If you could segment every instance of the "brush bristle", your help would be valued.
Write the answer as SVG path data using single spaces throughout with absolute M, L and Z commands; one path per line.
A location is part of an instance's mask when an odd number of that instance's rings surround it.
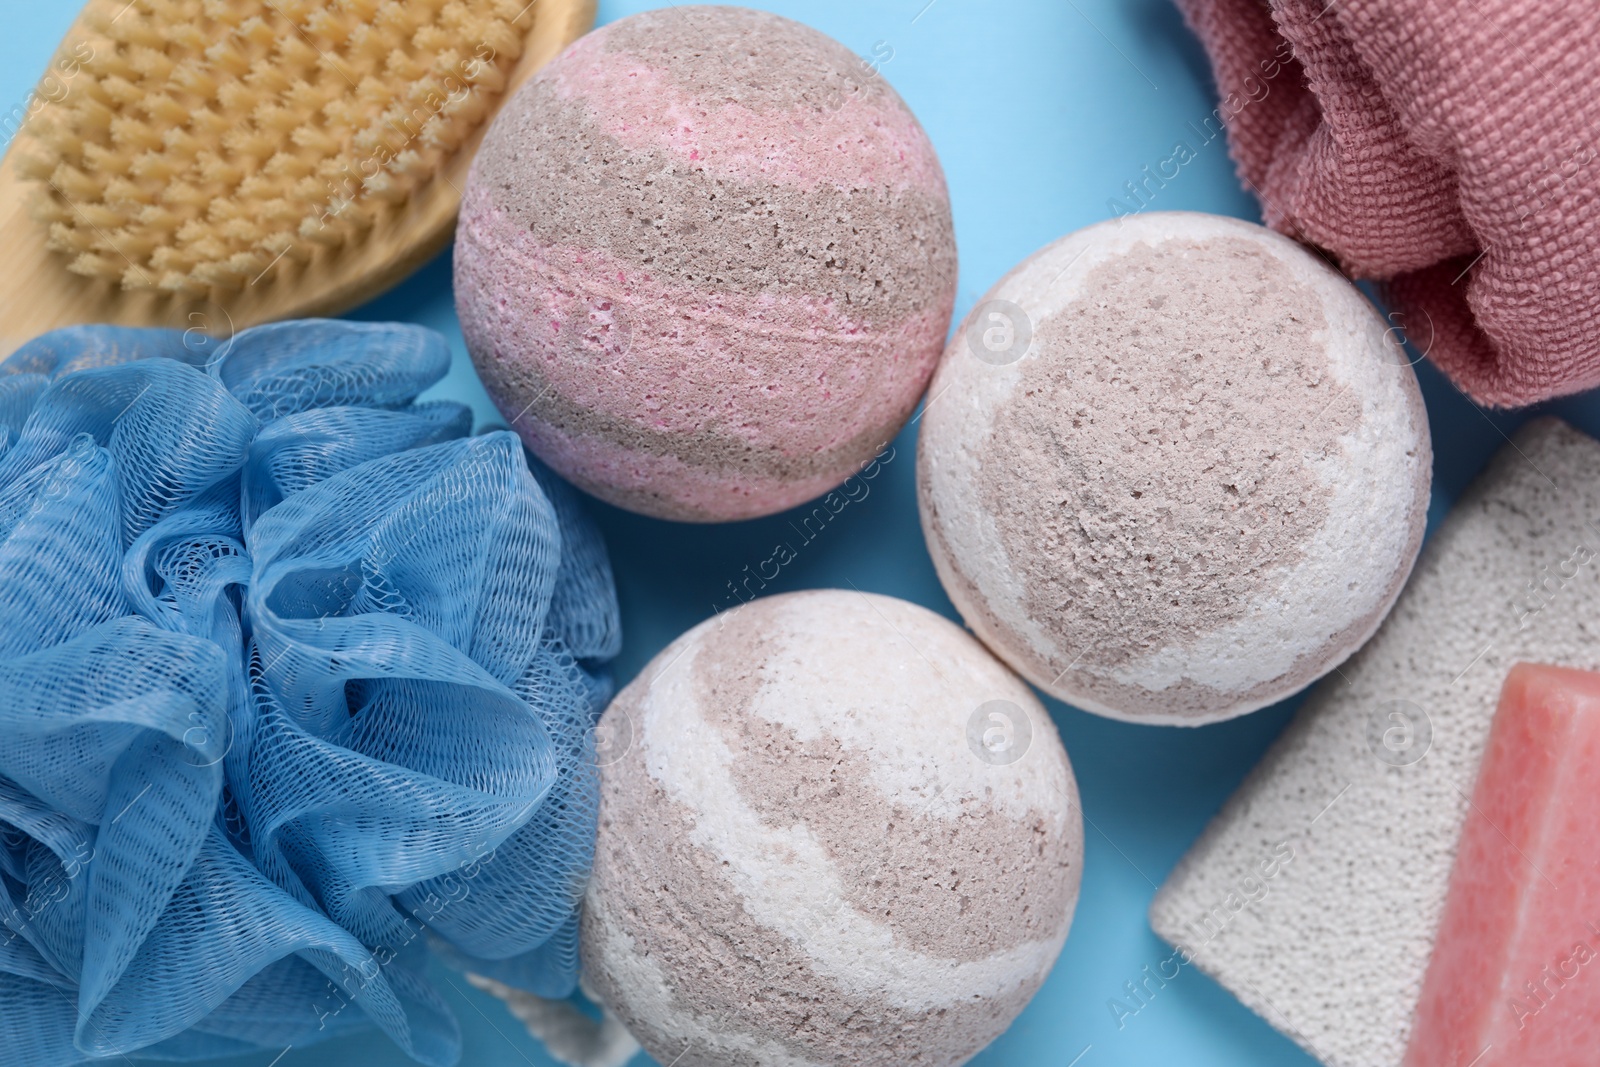
M 49 228 L 49 247 L 69 257 L 68 270 L 130 288 L 196 294 L 214 287 L 237 289 L 260 282 L 282 258 L 305 259 L 318 249 L 358 240 L 424 186 L 485 117 L 519 55 L 534 13 L 520 0 L 93 0 L 51 70 L 72 70 L 65 93 L 29 120 L 22 173 L 40 184 L 33 215 Z

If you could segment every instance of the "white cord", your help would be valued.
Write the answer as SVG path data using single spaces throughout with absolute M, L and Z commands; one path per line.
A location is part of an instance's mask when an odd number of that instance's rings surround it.
M 513 1015 L 525 1025 L 531 1035 L 542 1042 L 553 1057 L 569 1067 L 624 1067 L 640 1050 L 640 1046 L 617 1018 L 602 1006 L 603 1019 L 596 1020 L 583 1013 L 571 1001 L 546 999 L 469 972 L 466 976 L 470 983 L 504 1001 Z

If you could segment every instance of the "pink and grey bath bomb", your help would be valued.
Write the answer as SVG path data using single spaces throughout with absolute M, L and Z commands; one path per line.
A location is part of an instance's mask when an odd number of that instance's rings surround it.
M 699 625 L 664 650 L 607 710 L 601 726 L 612 739 L 632 739 L 623 756 L 602 768 L 600 829 L 581 937 L 585 981 L 659 1062 L 690 1066 L 938 1067 L 963 1063 L 1005 1029 L 1037 990 L 1062 947 L 1077 899 L 1083 848 L 1082 817 L 1072 770 L 1054 728 L 1028 687 L 957 626 L 914 604 L 858 592 L 815 591 L 755 600 Z
M 1363 295 L 1314 254 L 1272 231 L 1237 220 L 1192 213 L 1153 213 L 1095 225 L 1068 236 L 1024 261 L 979 302 L 944 355 L 919 432 L 918 483 L 923 526 L 940 579 L 968 625 L 1019 672 L 1057 697 L 1090 711 L 1130 721 L 1195 725 L 1228 718 L 1286 698 L 1343 661 L 1377 629 L 1411 570 L 1424 531 L 1432 454 L 1426 416 L 1407 354 Z
M 622 507 L 680 521 L 723 521 L 774 513 L 819 495 L 858 469 L 900 429 L 924 389 L 948 330 L 956 281 L 956 255 L 947 188 L 930 140 L 900 98 L 861 58 L 815 30 L 779 17 L 738 8 L 691 6 L 640 13 L 579 40 L 517 92 L 496 118 L 475 160 L 461 208 L 455 266 L 457 308 L 469 350 L 489 394 L 532 451 L 581 488 Z

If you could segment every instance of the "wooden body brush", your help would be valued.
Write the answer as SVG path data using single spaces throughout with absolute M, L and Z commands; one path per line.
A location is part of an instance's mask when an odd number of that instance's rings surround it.
M 594 0 L 89 0 L 27 108 L 28 116 L 0 166 L 0 359 L 38 333 L 67 324 L 97 322 L 178 327 L 222 334 L 273 319 L 339 313 L 387 289 L 449 242 L 470 161 L 495 111 L 513 90 L 593 23 Z

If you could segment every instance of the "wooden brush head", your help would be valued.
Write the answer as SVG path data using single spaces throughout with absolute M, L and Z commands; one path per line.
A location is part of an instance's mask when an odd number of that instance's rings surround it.
M 207 309 L 205 328 L 218 332 L 274 318 L 341 311 L 384 289 L 447 243 L 470 159 L 492 114 L 512 90 L 593 22 L 592 0 L 214 0 L 90 0 L 29 105 L 30 116 L 0 169 L 0 235 L 9 251 L 0 267 L 0 355 L 53 325 L 94 320 L 189 327 L 195 307 Z

